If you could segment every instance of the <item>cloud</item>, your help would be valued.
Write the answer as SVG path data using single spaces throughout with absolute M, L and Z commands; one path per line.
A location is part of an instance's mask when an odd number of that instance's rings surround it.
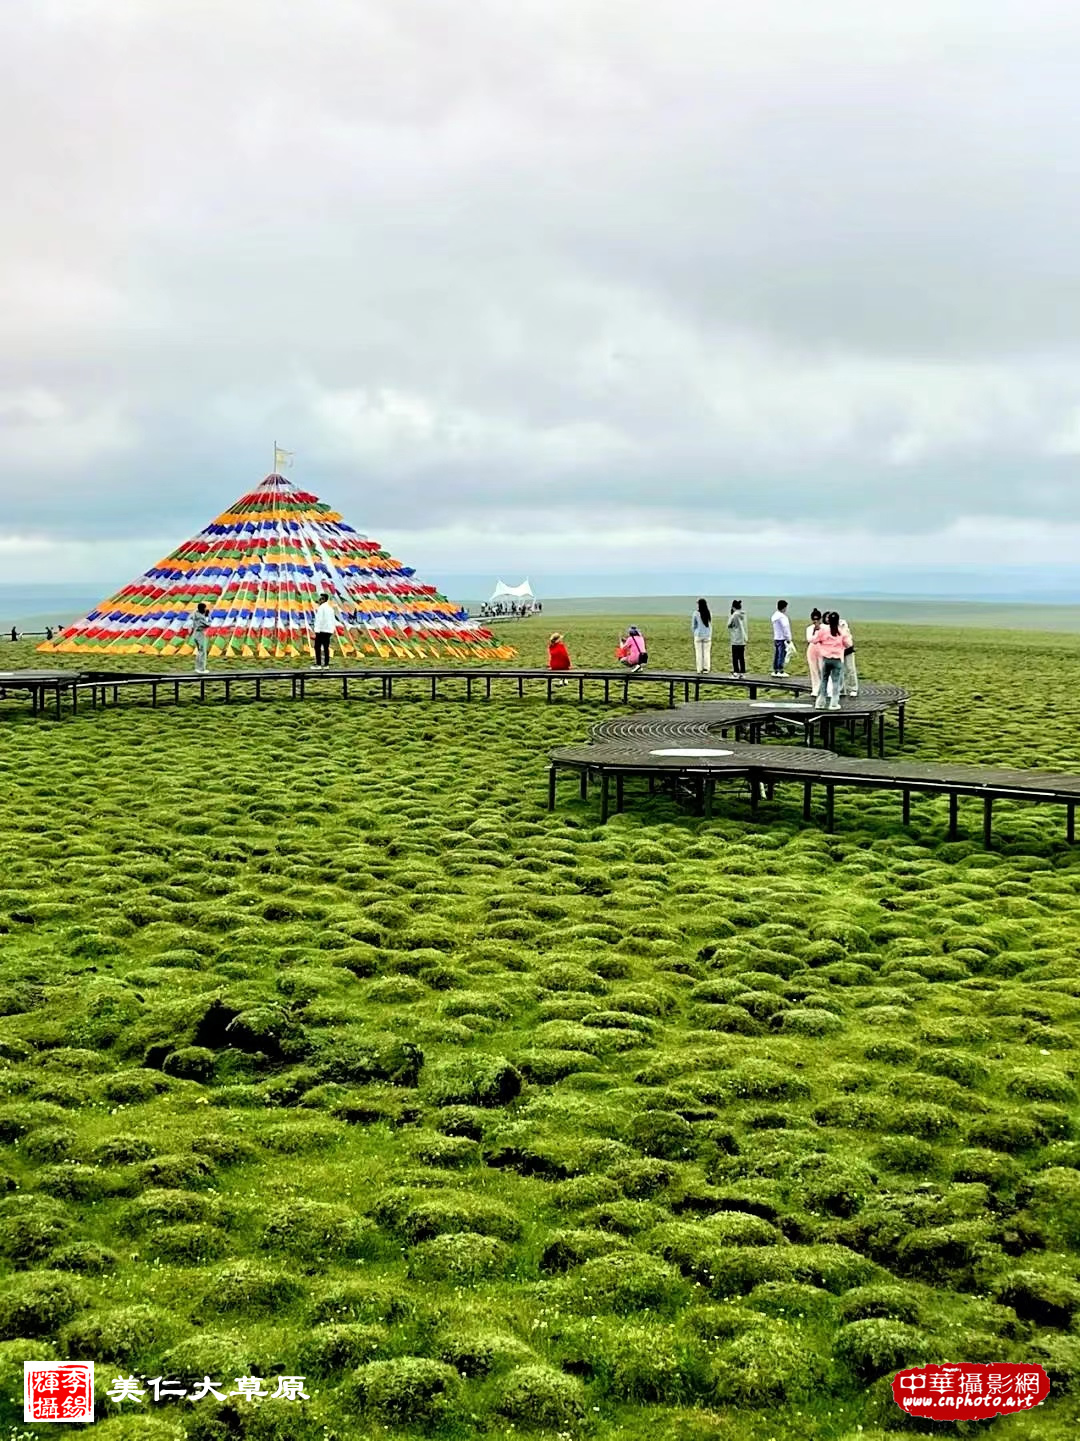
M 688 551 L 710 536 L 856 537 L 864 555 L 887 557 L 898 534 L 974 560 L 996 526 L 1080 524 L 1076 461 L 1080 440 L 1080 202 L 1071 154 L 1080 17 L 1057 0 L 919 0 L 894 12 L 849 0 L 628 7 L 613 0 L 478 0 L 468 8 L 441 0 L 232 1 L 43 0 L 0 11 L 0 156 L 10 199 L 0 239 L 0 533 L 62 547 L 95 537 L 122 541 L 191 533 L 267 470 L 274 438 L 297 452 L 297 475 L 372 534 L 455 535 L 454 563 L 498 569 L 500 544 L 522 560 L 600 532 L 621 538 L 628 569 L 660 532 Z

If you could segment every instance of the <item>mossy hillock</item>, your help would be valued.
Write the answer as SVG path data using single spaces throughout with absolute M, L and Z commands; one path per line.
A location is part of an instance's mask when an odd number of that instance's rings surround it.
M 398 681 L 393 705 L 311 696 L 305 703 L 122 705 L 50 724 L 1 702 L 0 971 L 0 1422 L 18 1430 L 17 1379 L 26 1356 L 92 1354 L 101 1374 L 306 1375 L 308 1402 L 167 1407 L 135 1417 L 103 1397 L 99 1429 L 119 1441 L 312 1441 L 348 1436 L 541 1434 L 646 1441 L 880 1441 L 905 1422 L 888 1391 L 891 1369 L 923 1360 L 1037 1360 L 1052 1378 L 1049 1401 L 1014 1426 L 1019 1441 L 1071 1438 L 1080 1318 L 1080 862 L 1051 811 L 999 803 L 991 852 L 961 800 L 961 839 L 947 842 L 945 802 L 917 795 L 905 830 L 895 796 L 845 793 L 833 835 L 803 824 L 797 796 L 763 797 L 755 820 L 733 790 L 705 822 L 658 791 L 600 827 L 594 803 L 566 795 L 549 815 L 542 781 L 546 749 L 581 740 L 608 709 L 535 698 L 429 702 L 422 682 Z M 865 625 L 859 639 L 866 672 L 913 689 L 906 755 L 999 764 L 1004 750 L 1055 769 L 1075 770 L 1071 638 L 1025 637 L 1025 674 L 1042 707 L 1008 705 L 1015 669 L 1014 637 L 939 633 L 929 667 L 922 632 Z M 607 663 L 611 637 L 604 621 L 567 621 L 576 660 Z M 685 660 L 682 621 L 649 625 L 657 657 Z M 514 632 L 525 659 L 542 661 L 544 629 L 530 620 Z M 971 693 L 1002 698 L 991 726 Z

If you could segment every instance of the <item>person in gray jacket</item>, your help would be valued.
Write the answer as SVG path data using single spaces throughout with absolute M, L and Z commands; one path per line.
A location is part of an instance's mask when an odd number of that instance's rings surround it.
M 732 676 L 738 676 L 746 673 L 746 663 L 745 652 L 748 641 L 748 624 L 741 600 L 737 599 L 732 601 L 730 614 L 727 623 L 732 659 Z
M 195 669 L 197 674 L 206 674 L 208 669 L 208 640 L 207 629 L 211 619 L 206 603 L 199 602 L 191 618 L 191 637 L 195 652 Z

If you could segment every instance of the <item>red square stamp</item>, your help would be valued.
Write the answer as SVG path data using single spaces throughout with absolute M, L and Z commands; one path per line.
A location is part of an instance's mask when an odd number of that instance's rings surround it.
M 24 1366 L 24 1422 L 94 1422 L 94 1362 L 25 1361 Z

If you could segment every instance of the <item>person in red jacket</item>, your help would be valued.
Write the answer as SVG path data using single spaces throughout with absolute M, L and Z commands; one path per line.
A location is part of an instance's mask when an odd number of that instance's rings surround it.
M 571 661 L 562 633 L 553 633 L 550 638 L 548 651 L 549 659 L 549 668 L 553 671 L 562 672 L 571 670 Z M 564 678 L 556 683 L 562 685 L 569 684 Z

